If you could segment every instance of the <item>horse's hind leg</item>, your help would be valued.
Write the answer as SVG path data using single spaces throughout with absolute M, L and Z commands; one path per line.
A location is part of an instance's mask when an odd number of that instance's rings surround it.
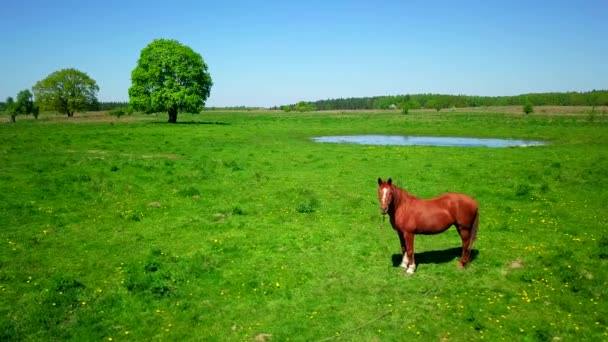
M 462 255 L 460 260 L 458 264 L 459 268 L 463 268 L 467 264 L 470 262 L 470 258 L 471 250 L 476 239 L 478 229 L 479 219 L 479 215 L 476 211 L 472 223 L 468 226 L 461 226 L 457 225 L 458 232 L 461 237 L 462 241 Z
M 462 253 L 461 258 L 458 263 L 458 268 L 462 268 L 469 263 L 470 259 L 471 242 L 471 231 L 470 227 L 463 227 L 457 226 L 457 229 L 462 241 Z

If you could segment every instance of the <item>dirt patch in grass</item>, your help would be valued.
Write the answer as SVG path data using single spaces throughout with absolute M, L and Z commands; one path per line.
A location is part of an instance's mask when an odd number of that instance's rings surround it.
M 515 260 L 509 264 L 509 268 L 512 269 L 520 269 L 524 267 L 524 264 L 522 260 Z

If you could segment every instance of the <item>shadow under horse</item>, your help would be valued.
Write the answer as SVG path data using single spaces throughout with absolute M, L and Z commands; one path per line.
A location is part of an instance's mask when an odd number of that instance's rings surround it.
M 424 264 L 439 264 L 448 263 L 461 256 L 462 252 L 462 247 L 456 247 L 443 250 L 439 250 L 427 251 L 416 254 L 417 265 Z M 392 263 L 393 267 L 397 267 L 401 265 L 404 260 L 404 254 L 392 254 Z M 476 259 L 479 253 L 479 250 L 472 249 L 470 253 L 470 262 Z

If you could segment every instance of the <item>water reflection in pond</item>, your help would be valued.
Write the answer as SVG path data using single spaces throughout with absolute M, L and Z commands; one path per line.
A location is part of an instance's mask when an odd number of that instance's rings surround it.
M 390 135 L 354 135 L 350 136 L 325 136 L 312 138 L 313 141 L 323 143 L 336 143 L 351 144 L 374 145 L 420 146 L 446 146 L 469 147 L 520 147 L 545 145 L 545 142 L 534 140 L 504 139 L 474 138 L 456 137 L 407 136 Z

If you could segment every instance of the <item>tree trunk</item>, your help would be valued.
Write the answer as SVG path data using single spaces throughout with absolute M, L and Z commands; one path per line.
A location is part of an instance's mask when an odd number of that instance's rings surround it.
M 177 106 L 173 106 L 168 109 L 169 120 L 167 121 L 170 123 L 176 123 L 177 121 L 177 112 L 178 114 Z
M 11 123 L 15 123 L 16 121 L 16 115 L 10 115 L 11 119 Z

